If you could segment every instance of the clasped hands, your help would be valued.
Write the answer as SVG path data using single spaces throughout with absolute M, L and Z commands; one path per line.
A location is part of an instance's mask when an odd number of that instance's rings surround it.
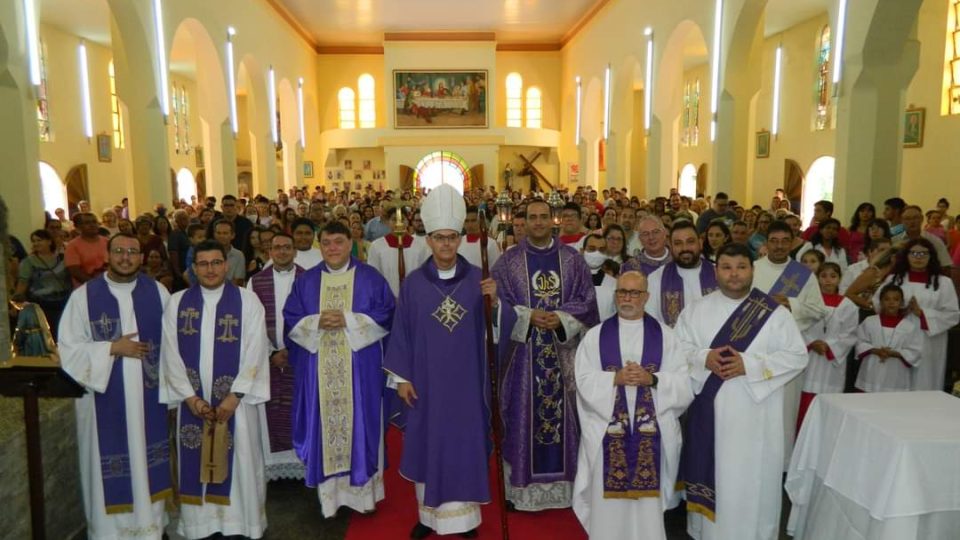
M 555 330 L 561 327 L 561 323 L 559 315 L 555 312 L 550 312 L 537 309 L 532 309 L 530 317 L 530 324 L 543 330 Z
M 223 399 L 217 407 L 213 408 L 208 402 L 197 396 L 192 396 L 185 400 L 188 407 L 193 414 L 198 418 L 209 421 L 226 422 L 231 418 L 240 402 L 239 398 L 231 392 L 227 397 Z
M 318 323 L 319 329 L 326 330 L 334 330 L 344 328 L 346 327 L 346 319 L 342 310 L 321 310 L 320 312 L 319 325 Z
M 649 386 L 653 384 L 653 378 L 651 373 L 635 362 L 631 361 L 627 361 L 624 367 L 616 371 L 614 382 L 615 386 Z
M 705 367 L 723 380 L 727 380 L 746 374 L 744 363 L 740 352 L 727 345 L 715 349 L 711 349 L 706 358 Z

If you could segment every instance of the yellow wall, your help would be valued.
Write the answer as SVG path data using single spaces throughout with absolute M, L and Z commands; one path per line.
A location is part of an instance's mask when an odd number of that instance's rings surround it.
M 319 125 L 321 130 L 338 129 L 339 110 L 337 94 L 342 87 L 351 87 L 356 95 L 358 91 L 358 78 L 364 74 L 371 74 L 375 80 L 377 127 L 387 127 L 386 104 L 390 101 L 388 97 L 392 92 L 392 83 L 389 77 L 385 75 L 383 54 L 359 54 L 353 55 L 323 54 L 317 56 L 317 98 L 319 111 Z
M 709 63 L 691 67 L 683 73 L 683 84 L 693 83 L 699 79 L 700 85 L 699 129 L 698 144 L 686 146 L 679 144 L 681 140 L 680 135 L 683 128 L 682 116 L 683 86 L 679 88 L 678 102 L 680 106 L 680 114 L 672 123 L 677 135 L 677 163 L 673 164 L 672 171 L 673 187 L 679 187 L 679 172 L 686 164 L 691 163 L 698 168 L 704 163 L 708 163 L 708 174 L 712 170 L 713 154 L 713 145 L 710 140 L 709 134 L 710 126 L 710 94 L 711 84 Z
M 499 100 L 495 113 L 496 125 L 506 126 L 506 76 L 513 72 L 519 73 L 523 80 L 524 109 L 526 109 L 526 91 L 532 87 L 538 87 L 542 93 L 542 127 L 549 129 L 560 129 L 560 93 L 561 59 L 559 50 L 551 52 L 496 52 L 496 64 L 498 76 L 494 90 L 505 99 Z M 526 125 L 526 116 L 524 112 L 524 125 Z

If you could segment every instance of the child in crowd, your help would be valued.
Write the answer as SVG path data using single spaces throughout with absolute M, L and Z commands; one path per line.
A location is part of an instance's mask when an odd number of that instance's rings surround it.
M 191 286 L 197 283 L 197 277 L 193 269 L 194 255 L 194 247 L 206 239 L 206 227 L 199 223 L 195 223 L 188 226 L 187 230 L 187 234 L 191 245 L 187 253 L 185 263 L 186 268 L 183 274 L 184 280 Z
M 921 352 L 923 345 L 923 337 L 917 317 L 904 311 L 904 293 L 900 286 L 888 284 L 880 290 L 880 313 L 866 318 L 857 329 L 856 355 L 862 362 L 856 384 L 856 389 L 863 392 L 906 391 L 911 389 L 913 371 L 921 360 Z
M 800 262 L 810 270 L 812 274 L 817 275 L 819 268 L 825 261 L 825 255 L 818 250 L 810 249 L 802 254 L 799 259 Z

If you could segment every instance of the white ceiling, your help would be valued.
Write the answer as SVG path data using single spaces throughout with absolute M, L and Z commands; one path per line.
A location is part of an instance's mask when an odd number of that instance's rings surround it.
M 768 37 L 813 17 L 836 9 L 837 0 L 769 0 L 766 7 L 765 18 L 765 30 L 764 35 Z
M 37 0 L 40 10 L 40 20 L 44 23 L 81 37 L 89 41 L 103 45 L 109 45 L 111 41 L 110 30 L 110 19 L 111 15 L 107 0 Z

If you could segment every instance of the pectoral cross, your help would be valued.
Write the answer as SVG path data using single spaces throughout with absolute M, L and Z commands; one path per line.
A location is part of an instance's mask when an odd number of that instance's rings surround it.
M 732 325 L 731 342 L 737 341 L 745 337 L 749 332 L 753 325 L 757 323 L 771 311 L 766 304 L 761 299 L 748 297 L 747 301 L 749 304 L 743 312 L 741 316 L 736 319 Z
M 224 328 L 223 333 L 215 339 L 219 341 L 225 343 L 236 341 L 238 338 L 233 335 L 233 328 L 238 326 L 240 321 L 231 314 L 228 314 L 218 320 L 218 325 Z
M 114 333 L 116 329 L 114 325 L 119 322 L 119 320 L 110 318 L 106 313 L 102 313 L 101 317 L 91 323 L 95 337 L 102 339 L 111 339 L 115 337 Z
M 194 308 L 187 308 L 180 311 L 178 318 L 184 320 L 183 326 L 178 330 L 181 335 L 194 335 L 199 331 L 193 327 L 193 321 L 200 317 L 199 311 Z

